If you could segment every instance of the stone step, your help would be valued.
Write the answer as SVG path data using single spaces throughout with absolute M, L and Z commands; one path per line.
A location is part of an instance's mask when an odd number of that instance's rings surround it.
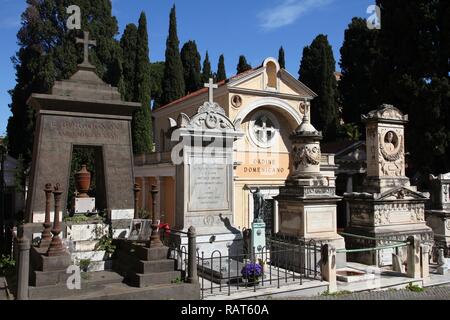
M 89 279 L 81 279 L 81 290 L 69 290 L 65 282 L 55 285 L 50 285 L 38 287 L 34 286 L 29 286 L 29 297 L 31 300 L 35 299 L 39 300 L 46 299 L 65 299 L 65 298 L 82 294 L 89 294 L 103 289 L 105 285 L 123 283 L 123 277 L 114 272 L 108 271 L 104 271 L 100 272 L 93 272 L 87 273 Z
M 101 290 L 84 294 L 60 299 L 75 300 L 200 300 L 200 288 L 198 284 L 191 284 L 187 283 L 158 285 L 142 288 L 138 288 L 130 287 L 123 283 L 121 284 L 116 284 L 106 285 L 103 290 Z
M 132 270 L 137 273 L 147 273 L 162 272 L 171 271 L 175 270 L 176 266 L 176 261 L 172 259 L 166 259 L 146 261 L 147 260 L 140 260 L 135 256 L 122 251 L 117 254 L 117 261 L 123 268 Z
M 154 260 L 162 260 L 168 258 L 169 251 L 169 247 L 146 248 L 148 247 L 135 247 L 135 252 L 138 258 L 141 260 L 149 261 Z
M 165 259 L 164 260 L 146 261 L 141 261 L 143 260 L 138 261 L 136 269 L 135 269 L 137 273 L 145 274 L 149 273 L 153 273 L 164 272 L 174 271 L 176 266 L 176 260 Z
M 127 277 L 127 281 L 130 285 L 142 288 L 144 287 L 163 284 L 170 284 L 178 279 L 181 279 L 181 271 L 169 271 L 167 272 L 150 273 L 144 274 L 137 273 L 131 274 Z
M 32 271 L 30 274 L 30 283 L 32 286 L 39 287 L 53 285 L 61 284 L 65 284 L 67 280 L 67 279 L 70 275 L 66 273 L 65 269 L 60 271 Z

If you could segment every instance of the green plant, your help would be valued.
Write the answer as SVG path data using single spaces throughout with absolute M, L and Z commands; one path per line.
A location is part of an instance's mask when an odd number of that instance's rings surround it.
M 138 210 L 138 215 L 139 219 L 150 219 L 151 217 L 151 216 L 150 212 L 142 208 Z
M 95 250 L 98 251 L 105 251 L 108 255 L 112 255 L 115 251 L 117 246 L 112 243 L 113 241 L 112 237 L 108 236 L 109 235 L 104 235 L 104 236 L 100 238 L 98 242 L 95 246 Z
M 79 262 L 80 269 L 84 272 L 87 272 L 90 264 L 91 264 L 91 259 L 80 259 Z
M 406 290 L 408 290 L 414 292 L 423 292 L 425 289 L 419 286 L 412 283 L 409 283 L 407 287 L 406 285 Z
M 10 256 L 1 255 L 3 256 L 0 257 L 0 276 L 6 276 L 10 275 L 15 272 L 15 267 L 16 263 L 14 259 Z
M 177 277 L 176 279 L 171 281 L 172 284 L 180 284 L 185 282 L 181 279 L 182 278 Z
M 331 294 L 328 290 L 320 294 L 320 296 L 337 296 L 350 294 L 353 292 L 345 290 L 333 292 Z
M 75 215 L 73 216 L 65 216 L 64 218 L 64 222 L 70 222 L 76 224 L 84 223 L 85 222 L 89 221 L 89 217 L 85 215 Z

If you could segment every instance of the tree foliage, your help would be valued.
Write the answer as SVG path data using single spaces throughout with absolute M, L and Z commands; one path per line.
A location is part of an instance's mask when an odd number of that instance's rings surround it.
M 304 47 L 299 73 L 299 80 L 301 81 L 318 94 L 318 97 L 313 100 L 311 104 L 311 119 L 318 130 L 322 130 L 325 141 L 332 141 L 336 138 L 338 121 L 337 92 L 337 85 L 335 75 L 335 62 L 331 45 L 329 43 L 326 35 L 318 35 L 309 46 Z
M 161 105 L 167 104 L 184 96 L 185 92 L 185 87 L 183 70 L 183 66 L 180 55 L 179 46 L 179 41 L 177 33 L 176 11 L 175 4 L 171 10 L 170 14 L 169 33 L 166 44 L 165 61 L 164 75 L 162 85 Z
M 181 50 L 181 59 L 183 66 L 184 73 L 185 91 L 186 94 L 191 93 L 196 91 L 202 87 L 201 76 L 201 58 L 196 45 L 195 41 L 187 41 L 183 46 Z
M 239 57 L 239 61 L 237 67 L 237 74 L 239 74 L 249 70 L 253 68 L 252 67 L 250 64 L 248 64 L 246 59 L 244 55 L 242 55 Z

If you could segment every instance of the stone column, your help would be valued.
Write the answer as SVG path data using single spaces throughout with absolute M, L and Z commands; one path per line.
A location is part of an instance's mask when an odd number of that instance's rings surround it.
M 139 219 L 139 198 L 141 190 L 140 185 L 136 183 L 134 186 L 134 219 Z
M 349 193 L 353 192 L 353 176 L 351 175 L 349 175 L 347 179 L 346 190 L 347 193 Z M 345 203 L 346 211 L 346 226 L 347 228 L 350 224 L 350 218 L 351 220 L 350 211 L 350 203 L 348 202 Z
M 407 276 L 411 278 L 417 279 L 421 278 L 420 255 L 420 240 L 415 239 L 413 236 L 409 236 L 407 240 L 408 241 L 407 254 Z
M 53 236 L 51 243 L 47 252 L 47 256 L 59 256 L 65 253 L 65 249 L 59 234 L 61 233 L 61 219 L 60 215 L 61 203 L 61 198 L 62 192 L 58 183 L 54 188 L 53 195 L 54 193 L 55 206 L 54 219 L 52 232 Z
M 52 238 L 51 229 L 52 225 L 51 221 L 50 216 L 52 189 L 52 185 L 49 183 L 45 185 L 45 189 L 44 190 L 46 197 L 45 219 L 44 225 L 43 223 L 44 229 L 42 233 L 40 244 L 40 248 L 47 247 L 50 245 Z
M 159 191 L 156 195 L 156 204 L 155 208 L 159 215 L 161 212 L 161 200 L 162 196 L 161 195 L 164 190 L 162 187 L 162 181 L 163 177 L 157 176 L 156 178 L 155 176 L 156 183 L 156 187 Z M 160 216 L 158 216 L 158 219 L 160 219 Z
M 337 291 L 336 267 L 336 249 L 332 246 L 326 244 L 322 246 L 321 255 L 321 270 L 322 276 L 324 280 L 329 282 L 329 294 Z
M 17 300 L 28 300 L 29 277 L 30 255 L 31 241 L 27 237 L 23 236 L 22 238 L 17 239 L 18 245 L 19 254 L 18 267 L 17 278 L 18 276 L 17 283 Z
M 196 237 L 196 232 L 195 227 L 191 226 L 188 230 L 188 275 L 187 282 L 190 283 L 198 283 L 197 266 L 197 258 Z
M 429 279 L 429 258 L 430 246 L 426 244 L 422 244 L 421 247 L 421 276 L 424 280 Z
M 151 248 L 158 247 L 162 247 L 163 245 L 160 239 L 160 237 L 158 229 L 159 229 L 158 220 L 160 219 L 159 214 L 159 213 L 156 209 L 156 195 L 160 192 L 154 184 L 152 187 L 151 195 L 152 193 L 152 226 L 151 224 L 152 231 L 150 239 L 149 247 Z

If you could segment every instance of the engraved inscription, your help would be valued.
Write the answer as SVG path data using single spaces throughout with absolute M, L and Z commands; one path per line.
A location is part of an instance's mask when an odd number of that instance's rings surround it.
M 227 187 L 227 167 L 220 165 L 195 164 L 190 166 L 190 194 L 189 211 L 229 210 L 229 205 Z

